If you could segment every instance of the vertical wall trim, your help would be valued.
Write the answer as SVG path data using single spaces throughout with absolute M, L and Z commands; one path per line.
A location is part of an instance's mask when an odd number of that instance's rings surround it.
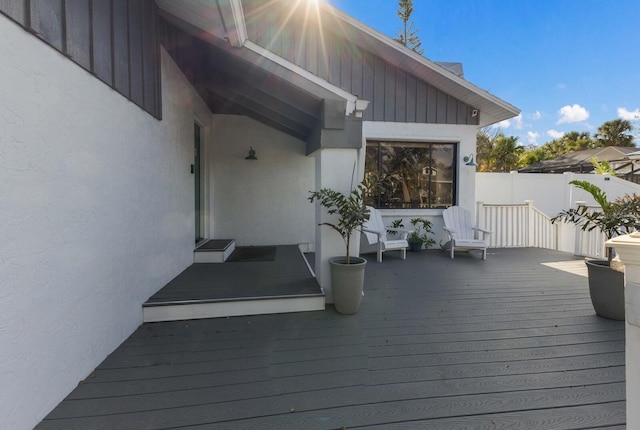
M 61 5 L 61 44 L 62 52 L 65 56 L 69 57 L 67 43 L 67 26 L 66 15 L 67 4 L 66 0 L 62 0 Z
M 31 1 L 29 0 L 24 0 L 24 25 L 29 31 L 33 32 L 31 22 Z
M 89 50 L 90 68 L 90 72 L 95 75 L 94 56 L 94 39 L 93 34 L 94 36 L 93 21 L 93 0 L 89 0 L 89 40 Z
M 116 78 L 115 73 L 116 75 L 115 60 L 115 34 L 116 28 L 114 20 L 114 7 L 113 0 L 109 0 L 110 30 L 110 40 L 111 50 L 110 54 L 111 59 L 110 63 L 111 69 L 111 85 L 114 89 L 116 86 Z
M 155 117 L 162 120 L 162 90 L 161 67 L 160 44 L 159 28 L 158 9 L 157 5 L 154 2 L 153 9 L 153 30 L 154 36 L 153 45 L 155 52 L 154 58 L 155 64 L 155 83 L 154 87 L 155 95 Z
M 140 45 L 141 67 L 141 83 L 142 95 L 141 106 L 143 109 L 146 104 L 145 78 L 146 75 L 145 70 L 145 66 L 146 62 L 144 61 L 145 55 L 145 38 L 144 33 L 145 7 L 146 3 L 143 3 L 142 10 L 139 20 L 139 27 L 141 28 Z
M 127 70 L 128 80 L 128 86 L 129 90 L 127 96 L 130 101 L 133 101 L 132 96 L 132 89 L 131 56 L 131 41 L 130 18 L 130 8 L 129 4 L 131 0 L 127 0 L 126 9 L 126 21 L 127 43 L 127 58 L 128 66 Z

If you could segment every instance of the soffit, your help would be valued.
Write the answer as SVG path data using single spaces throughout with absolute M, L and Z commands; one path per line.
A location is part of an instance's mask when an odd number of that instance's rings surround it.
M 217 2 L 209 1 L 159 0 L 158 4 L 162 10 L 161 15 L 168 24 L 162 34 L 163 43 L 213 113 L 245 115 L 306 142 L 318 122 L 323 98 L 337 99 L 335 94 L 275 62 L 249 49 L 233 47 L 227 42 L 227 25 Z M 181 32 L 179 43 L 173 43 L 167 33 Z
M 321 1 L 323 25 L 335 32 L 338 28 L 341 35 L 356 45 L 372 52 L 384 59 L 480 111 L 479 125 L 484 126 L 492 124 L 514 117 L 520 113 L 519 109 L 471 83 L 442 66 L 404 47 L 388 37 L 365 25 Z M 186 23 L 193 34 L 202 39 L 219 44 L 220 41 L 231 39 L 227 30 L 235 28 L 225 18 L 224 12 L 230 0 L 157 0 L 158 4 L 164 12 L 164 16 L 175 23 Z M 335 94 L 305 79 L 294 71 L 285 68 L 259 55 L 251 55 L 256 53 L 242 47 L 232 55 L 242 56 L 270 73 L 276 73 L 281 78 L 308 92 L 312 96 L 323 98 L 336 98 Z

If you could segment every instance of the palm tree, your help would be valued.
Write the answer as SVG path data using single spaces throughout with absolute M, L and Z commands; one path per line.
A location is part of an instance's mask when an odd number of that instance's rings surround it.
M 594 136 L 601 144 L 603 146 L 611 146 L 634 147 L 634 138 L 632 134 L 633 126 L 629 120 L 618 119 L 606 122 L 598 128 L 598 133 Z
M 517 136 L 505 136 L 502 134 L 496 138 L 491 154 L 491 159 L 493 163 L 494 171 L 508 172 L 516 168 L 519 162 L 520 156 L 524 151 L 524 147 L 519 144 Z
M 486 127 L 478 130 L 476 134 L 476 161 L 478 165 L 477 170 L 482 172 L 491 171 L 491 155 L 495 140 L 500 134 L 499 130 Z

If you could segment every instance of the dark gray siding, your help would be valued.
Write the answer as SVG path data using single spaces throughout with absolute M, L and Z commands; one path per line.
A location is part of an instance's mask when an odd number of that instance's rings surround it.
M 90 72 L 118 92 L 138 105 L 157 118 L 161 118 L 161 109 L 157 7 L 154 1 L 140 0 L 102 0 L 98 1 L 84 0 L 0 0 L 0 13 L 4 14 Z
M 248 35 L 250 40 L 335 85 L 351 93 L 371 101 L 363 119 L 379 121 L 477 125 L 478 119 L 468 115 L 472 107 L 419 79 L 398 65 L 390 63 L 332 31 L 339 29 L 339 25 L 325 25 L 322 32 L 318 29 L 317 22 L 311 18 L 313 13 L 305 17 L 306 7 L 299 7 L 293 11 L 289 2 L 271 4 L 266 8 L 262 0 L 243 0 Z

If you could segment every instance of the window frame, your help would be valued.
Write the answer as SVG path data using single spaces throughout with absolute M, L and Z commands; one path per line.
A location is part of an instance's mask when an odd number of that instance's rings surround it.
M 367 139 L 365 147 L 365 174 L 372 172 L 366 168 L 369 161 L 368 149 L 371 147 L 376 147 L 376 168 L 375 173 L 381 175 L 383 170 L 382 167 L 382 156 L 383 152 L 381 149 L 385 144 L 390 145 L 418 147 L 423 146 L 432 150 L 434 146 L 450 146 L 452 150 L 451 167 L 451 202 L 440 204 L 430 201 L 431 197 L 431 193 L 427 193 L 429 200 L 425 203 L 417 203 L 413 201 L 409 203 L 403 202 L 397 206 L 382 205 L 379 197 L 374 199 L 373 205 L 378 209 L 393 211 L 409 211 L 443 209 L 458 204 L 458 190 L 459 186 L 458 167 L 458 157 L 460 142 L 424 140 L 406 140 L 385 138 L 383 139 Z M 429 181 L 428 189 L 431 188 L 431 175 L 428 175 Z M 426 168 L 434 169 L 433 164 L 425 167 Z

